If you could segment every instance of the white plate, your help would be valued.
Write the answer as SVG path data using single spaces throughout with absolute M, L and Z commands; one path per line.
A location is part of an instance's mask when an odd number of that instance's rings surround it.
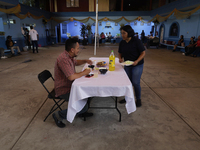
M 133 64 L 135 62 L 131 61 L 127 60 L 129 61 L 126 61 L 120 64 L 124 66 L 129 66 Z

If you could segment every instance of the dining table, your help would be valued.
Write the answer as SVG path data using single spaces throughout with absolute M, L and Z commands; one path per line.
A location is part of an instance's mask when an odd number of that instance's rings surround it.
M 109 69 L 109 58 L 107 57 L 91 57 L 89 59 L 96 63 L 95 64 L 94 71 L 90 72 L 94 74 L 94 76 L 89 78 L 83 76 L 75 80 L 74 81 L 71 88 L 69 100 L 68 105 L 67 116 L 67 120 L 71 123 L 72 123 L 77 113 L 81 111 L 86 104 L 88 100 L 88 98 L 95 97 L 120 97 L 124 96 L 126 101 L 125 107 L 128 114 L 132 113 L 132 112 L 136 111 L 136 108 L 134 94 L 132 84 L 127 75 L 124 69 L 122 64 L 120 63 L 118 58 L 115 58 L 115 70 L 113 71 L 107 71 L 106 74 L 102 74 L 97 70 L 99 69 L 96 65 L 97 62 L 101 62 L 102 61 L 106 62 L 106 68 Z M 89 64 L 86 63 L 83 68 L 83 70 L 88 67 Z

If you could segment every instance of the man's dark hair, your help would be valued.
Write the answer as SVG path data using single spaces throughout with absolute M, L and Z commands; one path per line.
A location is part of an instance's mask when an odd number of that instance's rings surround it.
M 66 39 L 65 46 L 65 50 L 69 52 L 71 49 L 71 48 L 75 48 L 76 46 L 77 41 L 78 42 L 77 38 L 71 38 L 67 40 Z
M 136 34 L 135 33 L 131 26 L 129 25 L 127 25 L 122 27 L 121 26 L 120 31 L 123 30 L 127 32 L 128 33 L 128 37 L 132 37 Z
M 30 29 L 33 29 L 33 26 L 30 26 Z

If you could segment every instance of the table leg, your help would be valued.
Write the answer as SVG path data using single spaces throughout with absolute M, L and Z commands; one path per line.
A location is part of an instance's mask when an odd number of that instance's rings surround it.
M 117 98 L 116 96 L 115 103 L 115 107 L 119 114 L 119 122 L 121 122 L 121 113 L 118 108 L 117 105 Z

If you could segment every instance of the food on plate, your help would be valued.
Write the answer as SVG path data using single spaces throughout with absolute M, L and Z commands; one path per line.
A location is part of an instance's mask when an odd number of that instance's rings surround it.
M 133 63 L 133 61 L 125 61 L 124 63 L 127 65 L 132 65 Z
M 120 64 L 124 66 L 129 66 L 133 64 L 135 62 L 131 61 L 128 60 L 122 63 Z
M 95 64 L 99 67 L 103 67 L 107 65 L 105 61 L 100 61 L 102 62 L 97 62 L 97 64 Z

